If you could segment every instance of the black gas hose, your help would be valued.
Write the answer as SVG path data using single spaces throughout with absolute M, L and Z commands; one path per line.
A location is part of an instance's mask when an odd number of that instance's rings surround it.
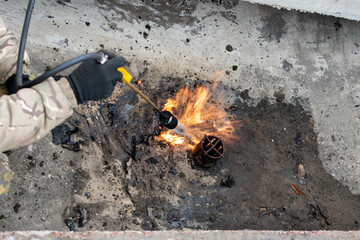
M 23 84 L 22 75 L 23 61 L 26 44 L 31 17 L 34 6 L 35 0 L 29 0 L 25 18 L 21 37 L 19 50 L 17 63 L 16 76 L 16 84 L 18 89 L 31 87 L 45 80 L 49 77 L 53 76 L 66 69 L 85 60 L 93 59 L 101 63 L 105 60 L 106 60 L 105 56 L 101 53 L 92 53 L 86 54 L 79 56 L 67 61 L 56 67 L 50 70 L 39 76 L 33 80 Z

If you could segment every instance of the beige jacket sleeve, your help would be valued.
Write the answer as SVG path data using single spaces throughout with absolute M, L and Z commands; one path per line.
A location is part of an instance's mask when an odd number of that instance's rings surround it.
M 57 82 L 52 78 L 50 78 L 45 81 L 31 88 L 23 89 L 12 95 L 0 95 L 0 152 L 27 145 L 39 139 L 47 134 L 53 128 L 71 115 L 73 111 L 72 109 L 76 104 L 76 99 L 72 90 L 67 80 L 64 77 Z M 0 84 L 4 82 L 8 78 L 15 73 L 17 60 L 18 46 L 15 37 L 6 27 L 0 17 Z M 25 62 L 24 69 L 26 69 L 26 64 L 29 60 L 25 53 L 24 62 Z
M 52 130 L 56 126 L 73 114 L 73 107 L 76 106 L 76 99 L 72 90 L 66 78 L 62 78 L 56 82 L 52 77 L 45 81 L 31 88 L 22 89 L 15 94 L 11 95 L 3 95 L 0 99 L 0 152 L 27 145 L 41 138 Z
M 0 17 L 0 84 L 4 83 L 9 77 L 15 74 L 17 61 L 18 51 L 18 45 L 16 40 L 12 32 L 8 29 L 6 27 L 2 19 Z M 27 74 L 27 66 L 29 62 L 29 58 L 26 52 L 25 52 L 24 56 L 23 73 Z

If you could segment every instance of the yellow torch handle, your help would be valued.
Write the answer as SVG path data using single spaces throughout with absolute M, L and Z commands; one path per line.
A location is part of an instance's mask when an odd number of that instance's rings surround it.
M 123 67 L 119 67 L 118 69 L 117 67 L 117 71 L 121 72 L 123 76 L 123 77 L 122 81 L 126 83 L 132 82 L 131 81 L 132 77 Z
M 122 81 L 138 94 L 151 105 L 161 114 L 163 114 L 161 110 L 146 96 L 138 89 L 133 85 L 131 83 L 132 76 L 122 67 L 120 67 L 116 70 L 122 73 L 123 77 Z

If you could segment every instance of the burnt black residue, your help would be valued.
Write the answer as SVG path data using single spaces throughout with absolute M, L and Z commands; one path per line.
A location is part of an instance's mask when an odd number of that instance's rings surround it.
M 274 94 L 277 100 L 275 104 L 271 104 L 263 98 L 257 106 L 248 106 L 239 100 L 234 106 L 230 106 L 228 112 L 232 119 L 236 119 L 239 123 L 236 134 L 239 138 L 231 146 L 227 145 L 224 159 L 209 169 L 193 168 L 190 172 L 182 171 L 182 177 L 165 168 L 170 165 L 172 169 L 181 169 L 181 163 L 189 160 L 187 155 L 174 155 L 171 147 L 162 148 L 153 141 L 149 146 L 139 145 L 137 149 L 137 161 L 128 166 L 128 193 L 136 203 L 137 215 L 148 219 L 148 207 L 163 213 L 157 219 L 165 229 L 176 229 L 189 228 L 194 220 L 199 224 L 209 229 L 281 229 L 286 230 L 303 229 L 359 229 L 354 222 L 360 216 L 354 216 L 350 219 L 341 218 L 336 213 L 341 212 L 348 216 L 360 209 L 359 197 L 351 195 L 349 190 L 327 175 L 318 156 L 317 147 L 317 138 L 311 117 L 294 98 L 294 104 L 284 104 L 285 95 L 280 91 Z M 294 168 L 300 163 L 306 167 L 306 185 L 301 185 L 298 178 L 294 178 Z M 162 196 L 174 196 L 180 206 L 181 210 L 162 198 Z M 201 180 L 203 175 L 217 179 L 217 183 L 209 186 Z M 316 210 L 319 217 L 314 218 L 308 214 L 310 205 L 321 206 Z M 302 196 L 293 191 L 291 184 L 295 185 L 309 197 Z M 236 94 L 250 100 L 249 90 Z M 319 209 L 326 209 L 326 215 L 321 216 Z M 144 150 L 149 149 L 149 154 Z
M 98 179 L 91 178 L 89 173 L 78 168 L 73 178 L 74 188 L 82 198 L 76 198 L 64 212 L 63 219 L 71 219 L 75 226 L 84 230 L 153 230 L 190 229 L 227 230 L 253 229 L 270 230 L 359 230 L 360 197 L 352 195 L 348 189 L 330 176 L 324 169 L 318 153 L 317 137 L 312 116 L 300 103 L 307 99 L 295 98 L 285 101 L 288 97 L 280 90 L 274 94 L 276 102 L 271 104 L 267 98 L 257 99 L 258 105 L 251 104 L 252 89 L 243 89 L 241 92 L 227 87 L 219 83 L 218 88 L 224 89 L 224 96 L 236 96 L 236 100 L 224 106 L 229 117 L 235 123 L 234 141 L 224 140 L 225 157 L 209 168 L 192 167 L 190 150 L 185 148 L 177 148 L 155 138 L 158 133 L 158 117 L 149 105 L 135 99 L 129 100 L 131 89 L 125 89 L 119 96 L 118 101 L 103 105 L 101 117 L 91 120 L 102 122 L 82 130 L 89 134 L 98 131 L 106 134 L 106 139 L 101 140 L 99 144 L 103 152 L 102 158 L 97 160 L 103 162 L 103 167 L 90 175 L 97 175 Z M 178 90 L 184 86 L 184 79 L 164 77 L 161 82 L 162 88 L 148 95 L 162 107 L 166 98 L 175 96 Z M 211 83 L 196 79 L 187 81 L 189 88 L 199 86 L 211 86 Z M 100 179 L 103 182 L 109 182 L 111 187 L 102 191 L 91 185 Z M 146 93 L 151 77 L 145 74 L 139 87 Z M 121 189 L 132 204 L 124 203 L 121 196 L 109 189 Z M 307 173 L 299 178 L 297 169 L 301 163 Z M 100 212 L 109 212 L 110 208 L 115 214 L 111 216 Z M 86 192 L 92 193 L 90 199 L 84 196 L 86 186 Z M 292 184 L 305 195 L 295 192 Z M 101 193 L 100 199 L 90 204 L 88 200 L 95 201 Z M 88 149 L 92 148 L 94 144 L 89 144 Z
M 263 27 L 259 29 L 262 38 L 268 41 L 272 41 L 274 40 L 278 42 L 279 43 L 282 36 L 286 33 L 285 29 L 286 21 L 282 18 L 282 14 L 280 13 L 276 13 L 272 15 L 267 17 L 263 18 L 264 25 Z
M 56 127 L 52 130 L 53 138 L 53 142 L 56 144 L 64 144 L 70 141 L 71 131 L 69 126 L 65 124 L 62 124 Z
M 64 147 L 69 149 L 70 150 L 75 152 L 80 151 L 80 146 L 78 142 L 71 141 L 71 135 L 77 132 L 78 130 L 79 129 L 75 127 L 72 131 L 69 126 L 65 124 L 62 124 L 56 127 L 51 131 L 53 136 L 53 141 L 56 145 L 60 144 Z

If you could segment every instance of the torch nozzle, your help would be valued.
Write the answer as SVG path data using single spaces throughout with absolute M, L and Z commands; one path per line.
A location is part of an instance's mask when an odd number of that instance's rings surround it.
M 175 129 L 178 125 L 178 121 L 177 119 L 171 112 L 167 111 L 162 111 L 160 115 L 160 120 L 161 124 L 168 128 L 169 129 Z
M 171 113 L 168 111 L 162 111 L 146 96 L 138 89 L 133 85 L 131 83 L 132 76 L 122 67 L 118 67 L 120 68 L 117 68 L 117 71 L 121 72 L 123 76 L 122 81 L 132 89 L 138 94 L 151 105 L 160 113 L 160 122 L 161 124 L 169 129 L 175 129 L 178 125 L 178 121 L 176 117 Z

